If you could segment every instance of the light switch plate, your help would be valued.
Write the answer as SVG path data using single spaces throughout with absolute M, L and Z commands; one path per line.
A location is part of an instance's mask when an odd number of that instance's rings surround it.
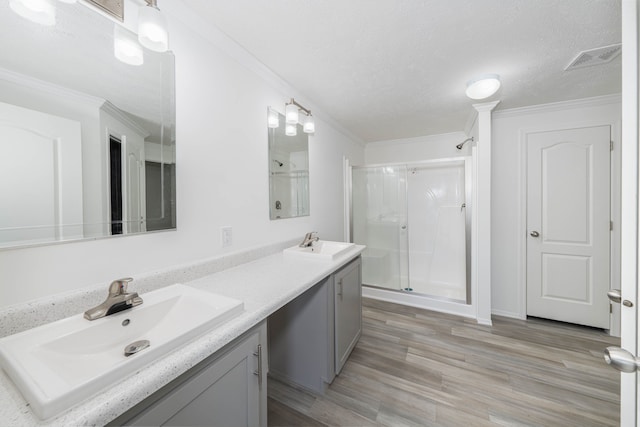
M 222 247 L 228 247 L 232 246 L 232 227 L 230 226 L 224 226 L 226 227 L 221 227 L 221 239 Z

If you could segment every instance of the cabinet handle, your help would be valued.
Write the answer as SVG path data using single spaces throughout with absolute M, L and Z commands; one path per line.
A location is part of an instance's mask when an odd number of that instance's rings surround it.
M 343 282 L 341 278 L 338 283 L 339 289 L 338 293 L 336 294 L 341 297 L 342 297 L 343 293 Z
M 252 354 L 257 357 L 258 361 L 258 366 L 257 371 L 254 371 L 254 375 L 258 375 L 258 384 L 261 389 L 262 385 L 262 347 L 260 343 L 257 347 L 257 351 Z

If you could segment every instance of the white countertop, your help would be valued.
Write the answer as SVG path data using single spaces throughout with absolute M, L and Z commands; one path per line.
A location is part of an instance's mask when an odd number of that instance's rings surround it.
M 271 314 L 356 257 L 364 250 L 364 246 L 356 245 L 354 249 L 332 261 L 288 257 L 278 253 L 183 284 L 244 301 L 244 312 L 238 316 L 139 371 L 130 377 L 114 385 L 55 417 L 44 421 L 38 419 L 29 408 L 27 403 L 7 375 L 0 369 L 0 425 L 16 426 L 68 426 L 105 425 L 161 388 L 265 319 Z

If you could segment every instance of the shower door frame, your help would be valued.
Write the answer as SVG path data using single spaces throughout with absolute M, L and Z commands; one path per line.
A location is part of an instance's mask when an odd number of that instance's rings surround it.
M 463 164 L 464 168 L 465 196 L 465 236 L 466 270 L 466 304 L 459 301 L 425 294 L 415 293 L 405 291 L 374 286 L 363 286 L 363 296 L 431 310 L 454 314 L 472 318 L 477 318 L 477 290 L 476 281 L 473 274 L 476 256 L 474 249 L 475 231 L 472 227 L 476 214 L 473 204 L 474 199 L 473 170 L 473 156 L 458 156 L 412 162 L 401 162 L 381 163 L 349 166 L 349 170 L 383 167 L 396 167 L 403 166 L 407 168 L 414 167 Z M 349 220 L 348 229 L 349 241 L 353 243 L 353 210 L 350 205 L 348 216 Z M 348 194 L 348 199 L 352 204 L 353 187 L 352 178 L 347 181 L 345 179 L 345 189 Z

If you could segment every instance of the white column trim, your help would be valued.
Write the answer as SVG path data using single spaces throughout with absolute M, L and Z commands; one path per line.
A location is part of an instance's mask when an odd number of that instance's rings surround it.
M 477 167 L 474 194 L 474 211 L 475 219 L 471 221 L 475 226 L 472 231 L 472 257 L 475 261 L 474 273 L 472 279 L 476 286 L 472 287 L 476 289 L 475 301 L 477 310 L 476 317 L 479 324 L 491 325 L 491 212 L 491 148 L 492 132 L 491 113 L 500 101 L 486 102 L 472 105 L 478 112 Z

